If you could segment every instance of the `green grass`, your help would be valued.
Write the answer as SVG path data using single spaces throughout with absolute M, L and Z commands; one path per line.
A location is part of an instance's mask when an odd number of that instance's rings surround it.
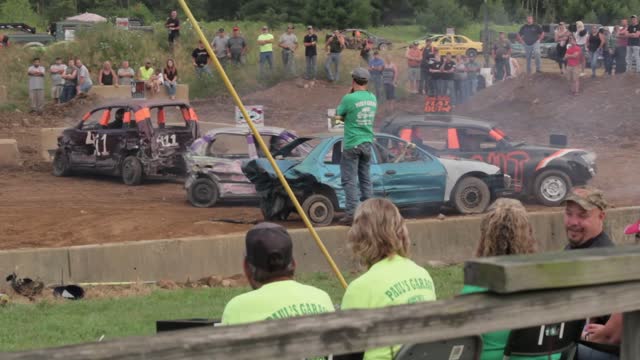
M 219 318 L 226 303 L 235 296 L 249 290 L 248 288 L 205 288 L 203 289 L 157 290 L 146 296 L 137 296 L 112 299 L 98 299 L 73 302 L 42 302 L 35 304 L 11 304 L 5 307 L 0 307 L 0 351 L 16 351 L 95 341 L 104 335 L 106 339 L 138 335 L 149 335 L 155 333 L 155 320 L 189 318 Z M 438 299 L 450 298 L 459 293 L 462 286 L 462 266 L 452 266 L 441 268 L 427 268 L 435 282 Z M 344 291 L 333 275 L 324 273 L 314 273 L 298 276 L 299 281 L 316 286 L 328 292 L 335 303 L 339 303 Z M 346 279 L 351 280 L 357 275 L 349 274 Z

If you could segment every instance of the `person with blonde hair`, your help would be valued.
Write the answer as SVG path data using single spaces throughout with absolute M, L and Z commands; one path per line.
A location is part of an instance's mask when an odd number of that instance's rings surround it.
M 347 288 L 341 304 L 341 309 L 366 309 L 436 300 L 435 286 L 428 271 L 414 263 L 409 257 L 410 238 L 405 222 L 398 209 L 391 201 L 381 198 L 372 198 L 362 203 L 356 211 L 353 224 L 348 233 L 348 245 L 356 260 L 368 270 L 352 282 Z M 391 360 L 400 349 L 400 345 L 367 350 L 364 355 L 364 360 Z
M 476 250 L 476 257 L 482 257 L 501 256 L 531 254 L 537 252 L 537 243 L 533 236 L 532 229 L 526 210 L 520 201 L 513 199 L 499 198 L 490 208 L 481 221 L 480 238 Z M 502 360 L 505 347 L 509 337 L 510 330 L 505 330 L 482 334 L 483 344 L 483 349 L 480 360 Z M 461 294 L 485 292 L 488 289 L 469 285 L 465 285 Z M 547 360 L 549 356 L 528 357 L 512 356 L 510 359 Z M 560 358 L 560 354 L 554 354 L 550 358 L 556 360 Z

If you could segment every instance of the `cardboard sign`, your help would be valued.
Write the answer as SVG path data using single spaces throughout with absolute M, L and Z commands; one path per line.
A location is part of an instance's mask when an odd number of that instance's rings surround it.
M 446 28 L 446 35 L 455 35 L 455 28 Z
M 344 130 L 344 122 L 341 120 L 336 120 L 335 117 L 336 113 L 336 109 L 328 109 L 327 112 L 328 132 L 343 132 Z
M 424 109 L 425 113 L 434 113 L 447 114 L 452 111 L 451 101 L 449 96 L 427 96 L 425 99 L 425 107 Z
M 252 105 L 248 106 L 244 106 L 249 115 L 251 120 L 255 126 L 264 126 L 264 111 L 262 105 Z M 236 126 L 248 126 L 239 108 L 236 105 L 235 110 L 235 120 Z
M 116 18 L 116 27 L 121 29 L 128 30 L 129 28 L 129 19 L 127 18 Z

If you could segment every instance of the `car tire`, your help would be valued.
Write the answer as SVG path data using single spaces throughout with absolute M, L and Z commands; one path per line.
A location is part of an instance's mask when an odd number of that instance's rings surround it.
M 302 205 L 303 210 L 313 224 L 317 226 L 329 226 L 335 217 L 335 210 L 332 201 L 327 196 L 320 194 L 314 194 L 305 199 Z
M 188 199 L 192 206 L 200 208 L 204 208 L 213 207 L 217 203 L 219 194 L 217 184 L 209 178 L 202 177 L 195 180 L 188 189 L 187 192 Z
M 63 150 L 57 150 L 54 156 L 53 163 L 53 175 L 59 177 L 63 177 L 71 175 L 71 166 L 68 154 Z
M 565 172 L 558 170 L 550 169 L 541 172 L 536 178 L 534 184 L 534 192 L 537 202 L 546 206 L 560 206 L 572 187 L 572 182 Z
M 466 56 L 470 57 L 474 57 L 477 56 L 478 52 L 476 49 L 468 49 L 466 52 Z
M 382 43 L 378 46 L 378 50 L 381 51 L 387 51 L 388 49 L 388 45 L 386 43 Z
M 485 212 L 491 202 L 491 193 L 487 184 L 480 178 L 472 176 L 467 176 L 458 181 L 452 193 L 451 200 L 456 210 L 461 214 L 473 214 Z
M 130 155 L 125 158 L 122 164 L 121 173 L 124 184 L 132 186 L 138 185 L 142 183 L 143 173 L 143 167 L 141 162 L 136 156 Z

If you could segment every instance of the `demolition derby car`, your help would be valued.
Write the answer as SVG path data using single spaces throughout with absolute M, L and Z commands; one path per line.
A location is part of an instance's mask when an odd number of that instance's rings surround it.
M 513 142 L 501 129 L 486 122 L 463 117 L 446 115 L 398 115 L 387 120 L 380 131 L 396 135 L 440 157 L 456 157 L 473 159 L 499 166 L 504 173 L 510 175 L 512 179 L 514 193 L 518 195 L 533 196 L 542 204 L 549 206 L 559 206 L 572 186 L 586 184 L 596 173 L 595 154 L 586 150 L 566 148 L 566 136 L 551 135 L 552 142 L 559 145 L 553 146 L 529 145 L 523 142 Z
M 75 127 L 65 129 L 58 139 L 58 144 L 53 163 L 53 174 L 57 176 L 67 176 L 76 171 L 89 171 L 112 175 L 121 176 L 124 183 L 128 185 L 139 185 L 145 176 L 168 175 L 182 175 L 186 172 L 183 157 L 184 150 L 198 137 L 198 119 L 194 110 L 186 103 L 178 101 L 151 101 L 127 100 L 97 107 L 86 113 Z
M 477 161 L 448 159 L 440 159 L 408 142 L 390 135 L 379 134 L 375 136 L 374 150 L 370 170 L 374 196 L 388 198 L 400 207 L 439 208 L 444 205 L 450 205 L 463 214 L 484 212 L 489 205 L 510 183 L 509 177 L 502 174 L 498 167 Z M 329 225 L 334 218 L 335 212 L 345 207 L 345 194 L 341 185 L 340 164 L 342 152 L 342 136 L 332 136 L 323 139 L 299 138 L 275 153 L 278 165 L 294 191 L 305 212 L 313 223 L 320 226 Z M 266 158 L 246 162 L 242 169 L 249 180 L 254 183 L 260 198 L 260 206 L 266 220 L 284 220 L 295 210 Z M 316 145 L 305 158 L 294 152 L 298 146 L 312 143 Z
M 248 127 L 230 127 L 212 130 L 202 137 L 196 140 L 185 155 L 185 161 L 187 165 L 188 176 L 185 183 L 185 188 L 189 202 L 196 207 L 213 207 L 220 199 L 256 199 L 257 195 L 253 184 L 246 178 L 241 169 L 242 163 L 247 160 L 264 157 L 255 139 Z M 260 134 L 273 153 L 298 137 L 294 133 L 277 127 L 259 127 Z M 308 152 L 307 147 L 301 147 L 300 150 Z

